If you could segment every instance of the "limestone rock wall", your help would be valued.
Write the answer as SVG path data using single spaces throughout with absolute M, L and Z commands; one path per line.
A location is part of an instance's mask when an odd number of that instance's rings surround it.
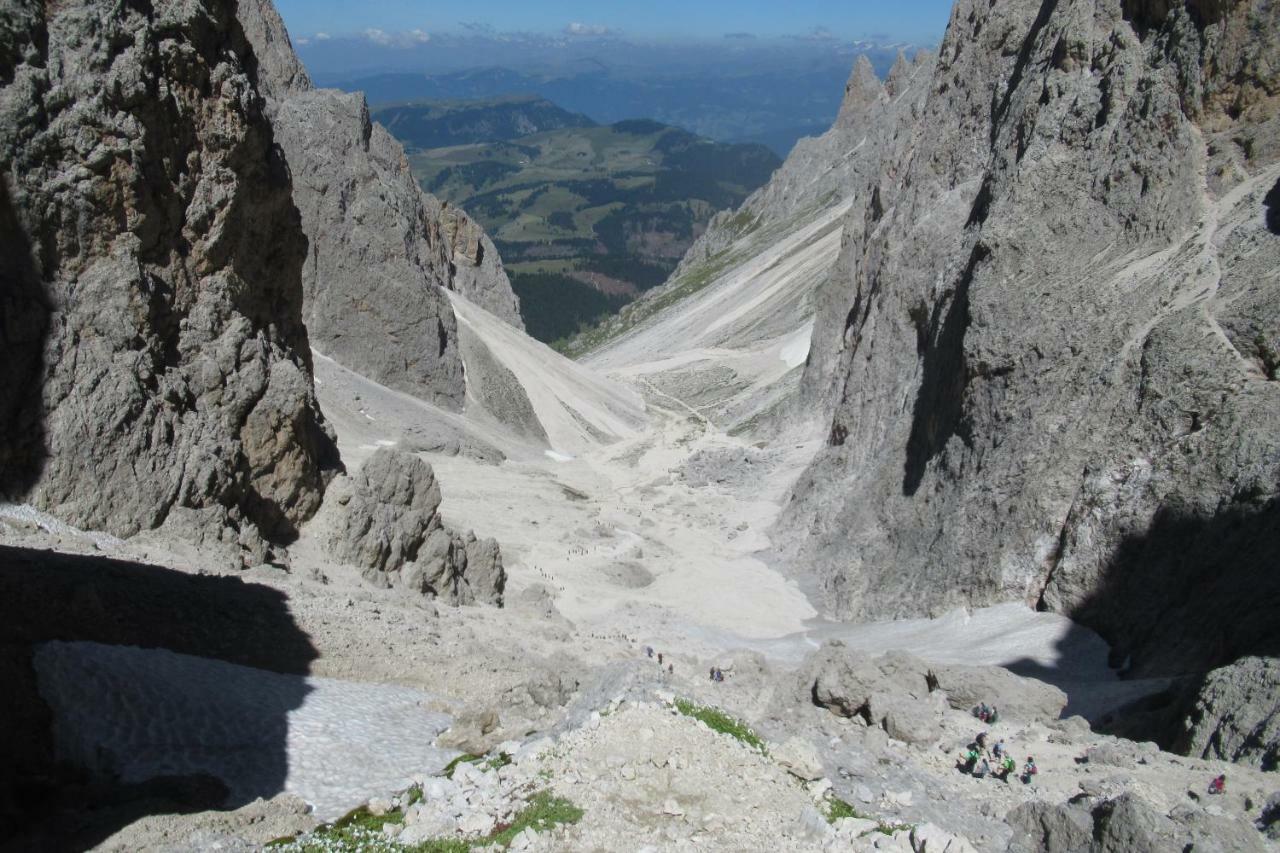
M 800 479 L 774 538 L 816 595 L 840 616 L 884 618 L 1012 599 L 1070 614 L 1101 631 L 1134 674 L 1183 672 L 1279 651 L 1280 543 L 1280 389 L 1275 368 L 1280 320 L 1280 108 L 1280 20 L 1265 0 L 1184 4 L 1013 0 L 998 4 L 957 2 L 917 119 L 900 130 L 845 228 L 843 254 L 821 301 L 804 391 L 832 412 L 827 445 Z
M 263 59 L 259 67 L 273 125 L 294 177 L 294 195 L 310 245 L 303 270 L 306 323 L 316 347 L 346 366 L 387 385 L 456 410 L 463 406 L 465 382 L 454 314 L 443 289 L 452 290 L 518 328 L 523 328 L 516 299 L 497 251 L 483 230 L 463 212 L 423 192 L 414 180 L 402 147 L 379 125 L 372 122 L 363 95 L 313 88 L 291 47 L 283 23 L 268 0 L 247 0 L 240 4 L 246 32 Z
M 0 7 L 0 272 L 0 380 L 0 490 L 80 526 L 126 536 L 176 518 L 195 536 L 263 550 L 263 536 L 284 539 L 319 506 L 327 466 L 337 463 L 312 388 L 310 351 L 302 316 L 302 270 L 308 247 L 294 203 L 289 172 L 254 82 L 260 67 L 229 2 L 158 0 L 146 7 L 95 0 L 66 5 L 19 0 Z

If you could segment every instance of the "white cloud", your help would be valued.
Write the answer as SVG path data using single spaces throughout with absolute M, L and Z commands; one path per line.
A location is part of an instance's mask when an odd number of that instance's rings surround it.
M 328 33 L 324 32 L 317 32 L 314 36 L 314 41 L 327 41 L 331 39 L 331 37 Z
M 430 34 L 423 29 L 416 29 L 406 32 L 389 33 L 379 28 L 371 28 L 365 30 L 362 35 L 368 41 L 379 46 L 406 49 L 425 44 L 431 40 Z
M 299 46 L 306 46 L 311 43 L 311 39 L 304 37 L 298 37 L 294 39 L 294 43 Z
M 574 36 L 602 36 L 610 34 L 611 31 L 609 27 L 599 24 L 587 24 L 579 22 L 571 22 L 565 28 L 565 33 Z

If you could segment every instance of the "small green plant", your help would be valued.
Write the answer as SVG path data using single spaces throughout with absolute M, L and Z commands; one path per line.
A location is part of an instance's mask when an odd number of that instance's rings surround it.
M 296 851 L 300 853 L 327 853 L 331 851 L 360 851 L 364 853 L 399 853 L 403 847 L 388 839 L 381 832 L 385 824 L 401 823 L 404 814 L 397 808 L 382 815 L 373 815 L 365 805 L 350 812 L 331 824 L 323 825 L 307 836 L 296 838 L 282 838 L 271 841 L 266 846 L 281 850 Z
M 867 819 L 875 819 L 860 813 L 849 803 L 836 797 L 828 795 L 823 804 L 823 812 L 828 822 L 833 824 L 837 821 L 844 818 Z
M 751 728 L 744 723 L 716 708 L 698 705 L 685 699 L 676 699 L 675 708 L 682 714 L 701 721 L 712 730 L 732 737 L 763 754 L 767 754 L 765 743 Z
M 442 774 L 447 778 L 452 779 L 455 771 L 460 764 L 464 763 L 477 763 L 482 761 L 484 757 L 480 755 L 465 753 L 451 760 L 445 767 Z
M 558 825 L 568 825 L 577 823 L 584 815 L 584 811 L 566 798 L 555 796 L 548 790 L 542 790 L 533 795 L 524 809 L 515 815 L 510 824 L 498 827 L 488 838 L 477 843 L 485 846 L 494 845 L 506 848 L 520 832 L 531 827 L 540 833 Z

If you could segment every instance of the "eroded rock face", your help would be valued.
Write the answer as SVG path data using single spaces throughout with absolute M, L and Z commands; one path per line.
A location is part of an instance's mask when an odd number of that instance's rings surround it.
M 1186 724 L 1186 730 L 1178 746 L 1180 751 L 1196 756 L 1240 762 L 1270 770 L 1280 769 L 1280 661 L 1273 658 L 1248 657 L 1209 673 L 1196 698 Z
M 337 463 L 313 390 L 307 332 L 303 324 L 301 273 L 307 245 L 293 201 L 290 177 L 254 82 L 257 61 L 228 1 L 156 2 L 149 14 L 127 5 L 92 0 L 78 4 L 10 3 L 0 13 L 0 234 L 3 241 L 3 379 L 0 489 L 82 527 L 128 536 L 178 518 L 191 536 L 263 550 L 262 536 L 285 539 L 319 506 L 327 466 Z
M 400 586 L 415 593 L 432 595 L 452 604 L 502 604 L 506 577 L 498 544 L 492 539 L 479 540 L 472 532 L 462 537 L 445 528 L 438 512 L 441 495 L 431 467 L 413 454 L 382 448 L 375 452 L 353 477 L 335 482 L 332 498 L 337 505 L 332 541 L 333 552 L 339 559 L 361 568 L 366 579 L 383 586 Z
M 1019 0 L 995 4 L 957 2 L 919 117 L 902 127 L 874 179 L 858 193 L 832 283 L 822 292 L 805 390 L 831 410 L 828 443 L 799 481 L 776 538 L 833 611 L 847 617 L 923 614 L 958 605 L 1018 600 L 1071 615 L 1100 631 L 1137 675 L 1186 672 L 1280 649 L 1280 623 L 1271 617 L 1280 593 L 1280 457 L 1280 389 L 1273 366 L 1280 307 L 1280 237 L 1266 219 L 1280 174 L 1280 32 L 1273 7 L 1262 1 L 1199 5 Z
M 466 388 L 454 314 L 442 287 L 452 290 L 518 328 L 523 328 L 517 304 L 497 251 L 483 230 L 462 212 L 421 191 L 411 173 L 402 147 L 379 125 L 372 122 L 363 95 L 314 89 L 291 48 L 284 26 L 268 0 L 249 0 L 241 4 L 246 33 L 265 59 L 260 66 L 269 111 L 279 141 L 293 173 L 294 195 L 310 245 L 303 271 L 306 322 L 315 346 L 346 366 L 380 382 L 455 410 L 462 408 Z

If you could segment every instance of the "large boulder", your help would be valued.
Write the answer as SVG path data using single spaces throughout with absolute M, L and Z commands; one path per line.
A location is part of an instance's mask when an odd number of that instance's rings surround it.
M 847 646 L 839 641 L 827 641 L 800 669 L 797 685 L 797 696 L 846 717 L 860 716 L 871 725 L 882 727 L 890 737 L 908 743 L 918 744 L 931 743 L 939 737 L 942 711 L 941 695 L 931 694 L 928 665 L 908 653 L 894 651 L 875 657 Z
M 302 271 L 308 247 L 293 200 L 290 172 L 262 104 L 256 56 L 226 0 L 159 0 L 145 5 L 86 0 L 76 3 L 8 2 L 0 16 L 0 286 L 0 495 L 32 503 L 77 526 L 129 536 L 174 519 L 185 534 L 263 555 L 266 539 L 285 541 L 316 511 L 336 455 L 313 392 L 311 355 L 302 313 Z
M 366 579 L 380 586 L 399 586 L 416 593 L 432 595 L 452 604 L 502 604 L 506 578 L 497 541 L 477 538 L 471 531 L 462 537 L 445 527 L 439 514 L 440 492 L 431 467 L 412 454 L 380 447 L 351 479 L 334 484 L 331 497 L 336 505 L 331 542 L 332 552 L 341 560 L 361 568 Z
M 939 665 L 930 667 L 929 676 L 932 685 L 945 693 L 950 707 L 968 712 L 983 702 L 997 707 L 1002 717 L 1013 720 L 1046 722 L 1058 719 L 1067 704 L 1067 695 L 1057 687 L 1035 679 L 1020 676 L 1002 667 L 992 666 Z
M 1213 758 L 1244 763 L 1270 770 L 1280 768 L 1280 659 L 1259 657 L 1247 657 L 1209 673 L 1200 688 L 1185 723 L 1185 730 L 1177 747 L 1179 751 L 1204 758 Z

